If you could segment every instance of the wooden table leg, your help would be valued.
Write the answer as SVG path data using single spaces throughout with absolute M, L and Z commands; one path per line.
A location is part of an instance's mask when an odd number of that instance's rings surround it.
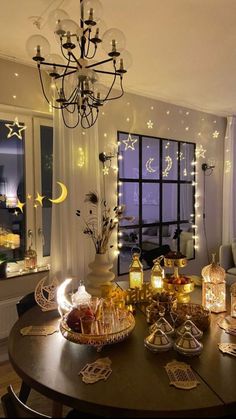
M 59 402 L 53 401 L 52 406 L 52 418 L 62 418 L 62 416 L 63 404 L 62 404 Z

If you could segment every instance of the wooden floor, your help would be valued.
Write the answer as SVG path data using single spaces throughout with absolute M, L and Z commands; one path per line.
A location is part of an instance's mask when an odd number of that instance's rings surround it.
M 16 393 L 18 393 L 21 385 L 21 380 L 15 372 L 12 367 L 9 361 L 5 361 L 0 363 L 0 397 L 7 392 L 7 387 L 10 383 L 14 389 Z M 26 404 L 33 409 L 47 415 L 51 416 L 52 412 L 52 401 L 35 391 L 31 390 L 29 398 Z M 72 409 L 65 406 L 63 408 L 63 417 L 65 417 L 67 413 Z M 0 418 L 5 418 L 2 407 L 0 402 Z

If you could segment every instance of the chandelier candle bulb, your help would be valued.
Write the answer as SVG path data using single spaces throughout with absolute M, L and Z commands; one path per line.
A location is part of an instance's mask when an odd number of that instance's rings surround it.
M 225 270 L 221 267 L 215 262 L 215 256 L 213 253 L 212 258 L 212 264 L 205 266 L 202 270 L 203 283 L 202 284 L 202 305 L 209 309 L 214 313 L 218 313 L 226 311 L 226 295 L 225 274 Z
M 136 253 L 135 251 L 132 256 L 132 261 L 129 270 L 129 287 L 132 289 L 137 288 L 141 289 L 143 284 L 143 266 L 139 258 L 140 257 L 140 253 Z

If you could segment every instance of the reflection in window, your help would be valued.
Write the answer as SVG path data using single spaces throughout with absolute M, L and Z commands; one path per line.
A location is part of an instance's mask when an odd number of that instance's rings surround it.
M 154 255 L 160 251 L 179 250 L 189 258 L 194 258 L 194 247 L 192 226 L 195 222 L 194 199 L 195 189 L 194 185 L 195 175 L 193 171 L 193 165 L 195 153 L 195 145 L 191 143 L 151 137 L 134 134 L 118 132 L 119 154 L 118 160 L 119 170 L 118 188 L 119 204 L 126 204 L 126 215 L 135 217 L 132 228 L 129 223 L 121 222 L 119 226 L 123 236 L 119 236 L 120 250 L 120 256 L 118 262 L 118 274 L 127 273 L 131 257 L 131 249 L 134 244 L 141 246 L 144 266 L 149 267 L 146 262 L 150 260 L 149 254 Z M 131 235 L 134 231 L 135 243 L 131 239 Z
M 24 163 L 25 147 L 25 133 L 23 129 L 19 134 L 21 138 L 13 134 L 7 138 L 10 132 L 6 124 L 14 124 L 14 121 L 0 120 L 0 227 L 8 232 L 19 235 L 20 245 L 18 248 L 14 248 L 14 244 L 9 241 L 8 245 L 2 249 L 0 245 L 0 253 L 5 253 L 8 260 L 16 261 L 23 258 L 25 249 L 25 213 L 20 211 L 20 210 L 17 206 L 18 200 L 24 204 L 26 200 L 25 195 L 25 167 Z M 19 125 L 23 126 L 24 124 L 19 121 Z

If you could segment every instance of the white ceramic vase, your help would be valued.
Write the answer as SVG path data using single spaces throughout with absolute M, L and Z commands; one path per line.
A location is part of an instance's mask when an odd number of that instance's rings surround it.
M 93 296 L 102 297 L 102 291 L 104 290 L 103 286 L 110 286 L 110 287 L 114 286 L 113 279 L 114 281 L 115 274 L 109 270 L 112 268 L 113 264 L 109 262 L 107 253 L 103 254 L 96 254 L 93 262 L 88 265 L 91 271 L 87 276 L 86 285 L 86 290 Z

